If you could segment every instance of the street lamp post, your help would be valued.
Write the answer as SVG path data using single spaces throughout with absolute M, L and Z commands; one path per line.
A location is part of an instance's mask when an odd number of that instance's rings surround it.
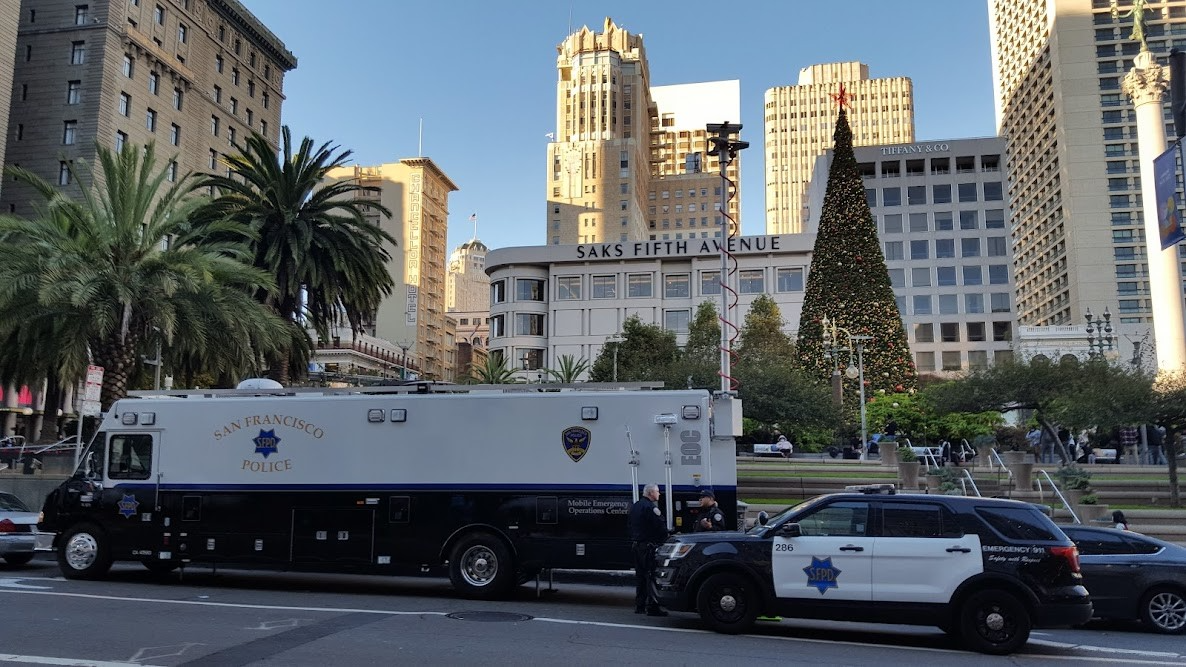
M 858 381 L 859 391 L 861 430 L 861 459 L 864 460 L 868 437 L 866 396 L 865 392 L 863 354 L 866 342 L 873 337 L 868 335 L 853 334 L 845 328 L 837 325 L 834 321 L 824 317 L 822 321 L 823 331 L 823 345 L 825 358 L 831 360 L 843 352 L 847 352 L 849 356 L 849 363 L 845 371 L 845 376 Z M 837 405 L 842 404 L 842 384 L 839 368 L 833 360 L 833 398 Z M 840 333 L 847 337 L 847 347 L 841 347 Z M 853 364 L 853 352 L 855 348 L 856 354 L 856 365 Z
M 395 344 L 401 349 L 401 357 L 400 380 L 407 380 L 407 352 L 414 344 L 414 342 L 404 341 L 400 341 Z
M 606 343 L 613 343 L 613 373 L 612 377 L 615 384 L 618 380 L 618 350 L 621 342 L 623 342 L 624 338 L 621 334 L 616 333 L 606 337 Z
M 855 371 L 859 385 L 860 412 L 862 445 L 860 457 L 864 460 L 868 443 L 867 414 L 866 398 L 864 382 L 863 354 L 865 343 L 872 336 L 864 335 L 854 335 L 845 331 L 848 335 L 851 347 L 854 342 L 857 350 L 857 367 Z M 853 377 L 853 369 L 850 358 L 850 365 L 846 371 L 849 377 Z
M 852 352 L 847 348 L 841 347 L 838 337 L 839 328 L 825 316 L 822 321 L 823 333 L 823 340 L 822 345 L 825 359 L 832 363 L 832 372 L 831 377 L 833 401 L 838 408 L 842 405 L 843 395 L 843 387 L 839 369 L 834 358 L 842 352 Z
M 1114 344 L 1113 330 L 1110 323 L 1111 315 L 1106 306 L 1102 317 L 1092 315 L 1090 308 L 1086 309 L 1085 316 L 1087 323 L 1086 332 L 1089 350 L 1089 359 L 1104 359 L 1106 352 L 1112 351 Z

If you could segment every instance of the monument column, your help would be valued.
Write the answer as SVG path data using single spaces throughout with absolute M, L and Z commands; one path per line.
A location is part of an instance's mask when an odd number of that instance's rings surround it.
M 1146 251 L 1151 304 L 1154 315 L 1155 346 L 1158 371 L 1178 371 L 1186 364 L 1186 324 L 1183 319 L 1182 279 L 1177 246 L 1161 250 L 1153 160 L 1167 149 L 1163 113 L 1163 96 L 1168 84 L 1167 73 L 1144 47 L 1134 60 L 1134 67 L 1124 78 L 1122 86 L 1125 93 L 1132 99 L 1136 112 Z

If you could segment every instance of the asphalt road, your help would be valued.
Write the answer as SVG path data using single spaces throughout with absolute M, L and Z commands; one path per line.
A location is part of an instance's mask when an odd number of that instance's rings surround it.
M 244 665 L 500 664 L 577 665 L 632 664 L 835 665 L 1002 664 L 1005 659 L 964 652 L 938 629 L 799 621 L 763 622 L 749 635 L 730 637 L 702 631 L 697 617 L 686 613 L 655 619 L 632 614 L 632 590 L 620 576 L 616 585 L 564 582 L 537 597 L 533 586 L 523 586 L 512 601 L 482 602 L 460 599 L 443 579 L 313 575 L 197 569 L 157 578 L 138 565 L 118 565 L 104 582 L 64 581 L 52 561 L 40 559 L 25 567 L 0 566 L 0 664 L 107 665 L 194 665 L 217 667 Z M 1109 625 L 1077 630 L 1036 631 L 1025 650 L 1007 660 L 1016 665 L 1087 664 L 1186 664 L 1186 644 L 1182 638 L 1148 634 L 1135 625 Z

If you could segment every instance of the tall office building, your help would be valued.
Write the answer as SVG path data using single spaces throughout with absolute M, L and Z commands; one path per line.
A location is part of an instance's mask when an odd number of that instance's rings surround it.
M 16 51 L 17 33 L 20 11 L 19 3 L 15 2 L 0 3 L 0 129 L 8 128 L 8 119 L 13 80 L 14 60 Z M 5 132 L 0 138 L 0 165 L 4 164 L 6 144 L 11 133 Z M 0 192 L 3 188 L 3 179 L 0 179 Z
M 628 32 L 607 18 L 601 34 L 584 27 L 558 45 L 556 129 L 548 149 L 546 242 L 551 245 L 663 238 L 661 206 L 668 204 L 668 235 L 674 239 L 674 202 L 661 202 L 664 191 L 673 200 L 675 192 L 711 187 L 701 182 L 720 169 L 715 158 L 707 155 L 703 125 L 693 127 L 709 109 L 721 113 L 712 122 L 739 121 L 739 87 L 736 81 L 671 87 L 658 93 L 653 89 L 642 36 Z M 738 159 L 730 168 L 735 183 L 741 166 Z M 739 210 L 736 195 L 730 205 L 732 211 Z
M 913 93 L 911 79 L 904 77 L 870 79 L 868 65 L 856 61 L 814 65 L 800 70 L 798 85 L 773 88 L 765 92 L 765 142 L 766 230 L 768 234 L 799 233 L 805 231 L 807 192 L 817 158 L 832 147 L 836 116 L 836 103 L 832 98 L 843 84 L 850 102 L 848 117 L 852 129 L 854 146 L 914 143 Z
M 1120 83 L 1132 66 L 1140 45 L 1131 39 L 1132 18 L 1112 19 L 1109 0 L 988 0 L 997 127 L 1006 144 L 1018 314 L 1021 325 L 1035 326 L 1080 324 L 1088 307 L 1097 315 L 1107 306 L 1122 324 L 1137 325 L 1151 321 L 1135 112 Z M 1162 61 L 1172 47 L 1186 48 L 1186 1 L 1169 0 L 1144 11 L 1149 49 Z M 1167 124 L 1167 136 L 1174 136 L 1173 127 Z M 1121 2 L 1125 12 L 1132 2 Z
M 372 326 L 366 327 L 365 333 L 407 350 L 407 357 L 421 378 L 453 381 L 455 370 L 455 325 L 445 314 L 448 195 L 459 189 L 430 158 L 416 157 L 371 167 L 355 166 L 338 168 L 329 172 L 327 178 L 335 180 L 352 180 L 362 185 L 378 188 L 378 192 L 359 192 L 357 196 L 376 200 L 393 213 L 389 219 L 372 212 L 369 219 L 397 239 L 398 247 L 387 249 L 392 258 L 387 267 L 395 285 L 393 294 L 381 303 Z
M 489 279 L 485 272 L 485 259 L 488 247 L 475 237 L 461 244 L 451 253 L 447 267 L 445 305 L 447 312 L 474 312 L 489 310 Z
M 155 142 L 161 167 L 168 167 L 170 180 L 188 171 L 208 172 L 223 168 L 218 161 L 253 130 L 275 140 L 279 136 L 284 75 L 298 63 L 282 42 L 236 0 L 92 0 L 85 4 L 70 0 L 25 0 L 21 4 L 8 131 L 7 164 L 23 166 L 60 185 L 78 191 L 67 167 L 76 160 L 94 161 L 96 143 L 116 150 L 127 144 Z M 32 189 L 11 181 L 0 195 L 0 210 L 22 214 L 32 213 Z M 0 19 L 0 36 L 10 24 Z

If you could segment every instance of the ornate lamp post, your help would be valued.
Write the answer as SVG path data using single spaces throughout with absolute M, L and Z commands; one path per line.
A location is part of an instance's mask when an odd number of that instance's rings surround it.
M 1112 316 L 1106 306 L 1102 317 L 1094 316 L 1089 307 L 1084 314 L 1087 322 L 1086 332 L 1089 350 L 1089 358 L 1094 359 L 1105 359 L 1106 352 L 1111 352 L 1114 346 L 1113 330 L 1110 321 Z
M 618 380 L 618 350 L 621 342 L 624 342 L 625 338 L 622 334 L 617 333 L 607 336 L 606 340 L 606 344 L 613 343 L 613 373 L 612 377 L 615 384 Z
M 395 344 L 401 349 L 401 357 L 400 380 L 407 380 L 407 352 L 414 344 L 414 342 L 404 341 L 400 341 Z
M 830 360 L 842 352 L 847 352 L 849 356 L 849 363 L 845 371 L 847 377 L 858 380 L 859 390 L 862 447 L 861 458 L 864 459 L 866 446 L 868 441 L 867 416 L 864 376 L 863 354 L 865 342 L 873 338 L 868 335 L 853 334 L 845 328 L 838 326 L 826 317 L 822 320 L 823 332 L 823 345 L 825 358 Z M 839 406 L 842 401 L 842 384 L 839 367 L 834 364 L 832 377 L 834 402 Z M 848 347 L 841 347 L 840 333 L 847 337 Z M 854 366 L 852 353 L 855 348 L 856 354 L 856 363 Z

